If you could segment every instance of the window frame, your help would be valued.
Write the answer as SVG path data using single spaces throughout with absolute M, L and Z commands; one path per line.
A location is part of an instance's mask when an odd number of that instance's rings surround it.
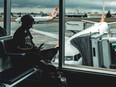
M 10 35 L 11 27 L 11 0 L 4 0 L 4 29 L 6 29 L 7 35 Z

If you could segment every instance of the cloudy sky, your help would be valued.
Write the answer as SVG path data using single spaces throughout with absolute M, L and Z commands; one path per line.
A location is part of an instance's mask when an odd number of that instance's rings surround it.
M 60 5 L 59 4 L 59 0 L 11 0 L 13 8 L 14 7 L 23 7 L 32 6 L 37 7 L 35 6 L 40 7 L 52 7 Z M 99 7 L 103 5 L 103 0 L 65 0 L 66 4 L 66 6 L 70 7 L 74 7 L 87 8 L 101 8 Z M 106 5 L 106 7 L 116 8 L 116 0 L 104 0 Z M 0 0 L 0 5 L 1 7 L 2 5 L 1 1 L 2 2 L 5 0 Z
M 55 5 L 55 7 L 59 5 L 58 3 L 60 2 L 57 0 L 12 0 L 12 6 L 17 7 L 29 7 L 27 6 L 32 7 L 30 6 L 35 7 L 54 7 Z
M 59 0 L 11 0 L 12 2 L 12 7 L 54 7 L 59 6 Z M 88 9 L 101 9 L 103 5 L 103 0 L 69 0 L 65 0 L 66 4 L 65 3 L 66 7 L 82 8 L 85 9 L 85 8 Z M 104 0 L 105 1 L 105 5 L 106 9 L 114 9 L 112 10 L 116 11 L 116 0 Z M 0 0 L 0 5 L 1 7 L 2 5 L 1 1 L 2 2 L 5 0 Z
M 43 6 L 42 7 L 44 6 L 49 7 L 53 7 L 57 5 L 58 5 L 59 1 L 60 0 L 12 0 L 12 6 L 20 6 L 18 7 L 22 6 L 20 7 L 25 6 L 39 6 L 37 7 L 41 6 L 39 7 Z M 65 0 L 66 4 L 66 6 L 71 7 L 82 7 L 86 8 L 84 7 L 89 8 L 98 8 L 104 4 L 102 2 L 104 1 L 100 0 Z M 107 7 L 111 7 L 112 8 L 116 7 L 116 0 L 105 0 L 105 3 Z

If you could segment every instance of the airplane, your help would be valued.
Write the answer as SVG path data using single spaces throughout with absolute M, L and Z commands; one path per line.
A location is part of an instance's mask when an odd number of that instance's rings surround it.
M 35 24 L 36 23 L 49 21 L 53 20 L 56 16 L 58 11 L 58 7 L 56 7 L 52 13 L 47 16 L 41 16 L 33 17 L 34 19 Z M 15 21 L 20 23 L 21 21 L 21 17 L 19 17 L 15 19 Z

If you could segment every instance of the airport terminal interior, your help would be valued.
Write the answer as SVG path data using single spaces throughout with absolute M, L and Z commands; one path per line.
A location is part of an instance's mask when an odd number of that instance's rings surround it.
M 109 0 L 105 0 L 101 1 L 101 0 L 91 2 L 91 0 L 86 0 L 93 4 L 89 4 L 80 0 L 68 0 L 54 0 L 56 1 L 48 0 L 49 1 L 41 0 L 25 0 L 27 1 L 22 0 L 16 1 L 18 0 L 0 0 L 0 87 L 116 87 L 116 46 L 116 11 L 111 8 L 104 3 L 110 3 Z M 20 26 L 24 26 L 23 28 L 25 29 L 24 33 L 30 35 L 26 40 L 28 44 L 27 48 L 20 48 L 20 46 L 17 46 L 17 49 L 23 49 L 23 51 L 11 50 L 15 47 L 14 38 L 15 33 Z M 39 50 L 34 50 L 31 54 L 31 51 L 27 51 L 29 48 L 30 42 L 29 44 L 30 37 L 35 44 L 31 47 L 37 46 Z M 39 56 L 43 60 L 38 63 L 37 60 L 31 60 L 28 58 L 35 58 Z M 20 44 L 19 38 L 25 36 L 20 33 L 20 37 L 16 38 L 17 42 L 16 44 Z M 24 24 L 28 24 L 29 30 L 26 30 Z M 24 21 L 23 19 L 25 15 L 30 16 Z M 99 1 L 99 5 L 95 5 L 98 3 Z M 31 16 L 31 22 L 29 19 Z M 72 3 L 77 2 L 74 4 Z

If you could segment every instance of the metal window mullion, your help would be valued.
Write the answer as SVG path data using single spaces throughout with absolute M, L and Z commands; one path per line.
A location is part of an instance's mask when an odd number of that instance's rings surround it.
M 4 28 L 6 29 L 7 33 L 7 35 L 10 35 L 11 22 L 11 0 L 4 0 Z
M 59 0 L 59 49 L 60 47 L 59 54 L 59 69 L 62 69 L 62 65 L 64 62 L 64 60 L 65 56 L 64 58 L 65 54 L 65 49 L 64 51 L 65 47 L 65 0 Z

